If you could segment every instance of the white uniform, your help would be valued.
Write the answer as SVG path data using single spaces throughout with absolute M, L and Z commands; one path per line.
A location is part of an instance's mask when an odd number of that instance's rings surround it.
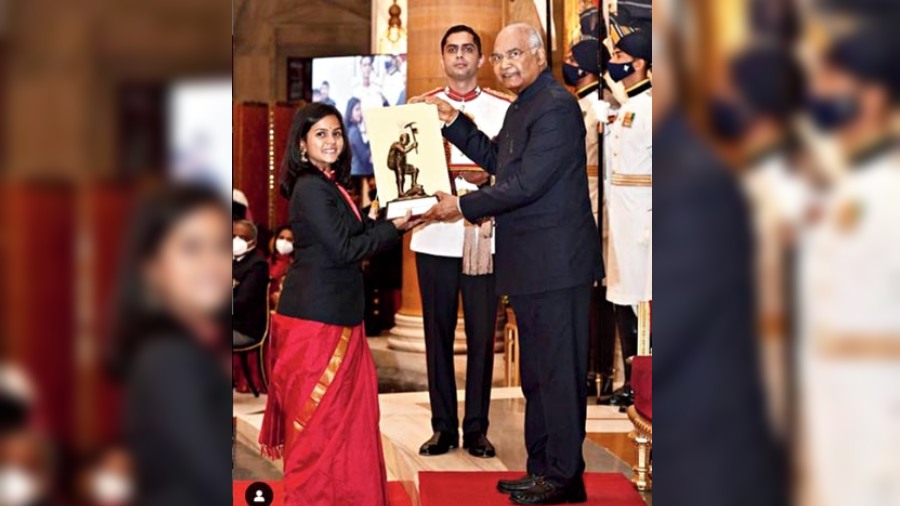
M 792 170 L 786 155 L 776 151 L 760 158 L 742 174 L 743 189 L 751 205 L 756 241 L 757 310 L 762 339 L 759 343 L 763 359 L 764 375 L 770 419 L 778 433 L 783 433 L 786 428 L 789 400 L 785 391 L 788 358 L 786 337 L 787 307 L 786 291 L 788 276 L 787 253 L 791 244 L 791 239 L 800 228 L 809 200 L 809 191 L 803 180 Z
M 800 260 L 800 338 L 798 358 L 801 368 L 800 385 L 803 427 L 797 432 L 808 438 L 802 446 L 810 453 L 800 458 L 811 466 L 808 492 L 812 503 L 825 506 L 849 504 L 867 506 L 900 504 L 900 372 L 896 352 L 900 347 L 900 233 L 896 220 L 900 213 L 900 158 L 894 151 L 845 174 L 825 202 L 820 221 L 803 236 Z
M 791 171 L 786 155 L 772 153 L 752 166 L 742 175 L 742 186 L 751 205 L 756 238 L 758 293 L 758 308 L 761 313 L 764 332 L 777 330 L 771 324 L 778 324 L 784 317 L 785 306 L 784 295 L 785 278 L 784 253 L 788 245 L 786 241 L 800 226 L 808 203 L 809 193 L 803 181 Z M 784 337 L 773 335 L 769 337 Z
M 512 97 L 487 89 L 476 88 L 471 94 L 463 99 L 446 88 L 436 90 L 428 94 L 446 101 L 473 120 L 481 132 L 492 138 L 499 133 Z M 461 258 L 463 254 L 463 247 L 465 220 L 459 220 L 452 223 L 435 222 L 416 229 L 411 240 L 411 249 L 416 252 L 445 257 Z M 456 147 L 445 141 L 445 146 L 449 147 L 449 170 L 471 169 L 479 167 L 468 158 Z M 454 183 L 458 193 L 477 191 L 478 187 L 465 181 L 462 177 L 457 177 Z M 494 238 L 492 234 L 491 249 L 494 253 Z
M 619 110 L 615 120 L 606 131 L 605 150 L 610 176 L 607 201 L 609 218 L 609 236 L 607 256 L 607 300 L 619 305 L 633 305 L 653 299 L 650 277 L 652 220 L 652 101 L 649 80 L 637 85 L 629 92 L 630 98 Z
M 599 83 L 593 83 L 577 91 L 579 105 L 582 111 L 586 130 L 586 141 L 587 167 L 590 198 L 595 224 L 599 223 L 599 133 L 598 129 L 601 119 L 597 113 L 603 108 L 599 105 L 601 101 L 599 97 Z

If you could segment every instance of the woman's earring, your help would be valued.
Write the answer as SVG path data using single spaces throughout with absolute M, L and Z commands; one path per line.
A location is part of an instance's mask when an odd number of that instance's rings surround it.
M 301 161 L 305 163 L 306 162 L 308 162 L 307 154 L 306 149 L 301 149 Z

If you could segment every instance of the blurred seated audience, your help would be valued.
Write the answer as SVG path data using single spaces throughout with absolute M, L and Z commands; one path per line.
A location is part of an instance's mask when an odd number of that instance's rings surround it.
M 269 291 L 270 301 L 270 308 L 274 308 L 277 304 L 277 300 L 280 295 L 280 289 L 283 279 L 287 272 L 288 268 L 293 261 L 294 237 L 289 225 L 282 225 L 276 229 L 275 233 L 271 241 L 269 260 L 269 275 L 270 287 Z
M 19 367 L 10 363 L 0 364 L 0 433 L 27 427 L 33 420 L 33 410 L 34 398 L 33 387 L 24 371 Z
M 269 268 L 265 259 L 254 251 L 258 243 L 258 231 L 256 226 L 248 220 L 238 220 L 233 223 L 233 263 L 232 267 L 233 289 L 232 317 L 233 339 L 233 347 L 247 346 L 260 341 L 263 337 L 267 327 L 268 313 L 267 307 Z
M 21 426 L 0 432 L 0 506 L 50 506 L 52 502 L 55 478 L 54 473 L 54 455 L 49 439 L 35 429 Z
M 0 364 L 0 506 L 40 506 L 49 504 L 54 488 L 54 479 L 52 465 L 53 452 L 49 439 L 36 429 L 34 394 L 32 383 L 21 368 L 11 363 Z
M 125 447 L 118 445 L 110 445 L 100 450 L 86 460 L 77 477 L 78 495 L 82 504 L 89 506 L 128 506 L 134 503 L 133 461 Z

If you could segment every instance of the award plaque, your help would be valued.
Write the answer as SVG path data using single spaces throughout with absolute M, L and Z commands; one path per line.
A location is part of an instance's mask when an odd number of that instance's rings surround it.
M 363 112 L 370 143 L 379 201 L 385 204 L 387 220 L 402 217 L 411 209 L 413 217 L 423 214 L 439 201 L 433 194 L 439 191 L 452 193 L 443 140 L 440 130 L 441 126 L 436 106 L 428 104 L 411 104 L 384 108 L 373 108 Z

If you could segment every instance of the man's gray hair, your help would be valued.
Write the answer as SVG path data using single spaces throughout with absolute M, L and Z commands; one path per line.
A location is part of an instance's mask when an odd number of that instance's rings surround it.
M 543 38 L 540 31 L 532 25 L 527 23 L 515 23 L 507 26 L 506 28 L 513 29 L 526 32 L 528 43 L 528 49 L 533 49 L 544 48 Z
M 247 227 L 251 230 L 252 238 L 254 241 L 258 239 L 258 229 L 256 225 L 251 221 L 245 219 L 235 220 L 235 224 L 243 225 Z

